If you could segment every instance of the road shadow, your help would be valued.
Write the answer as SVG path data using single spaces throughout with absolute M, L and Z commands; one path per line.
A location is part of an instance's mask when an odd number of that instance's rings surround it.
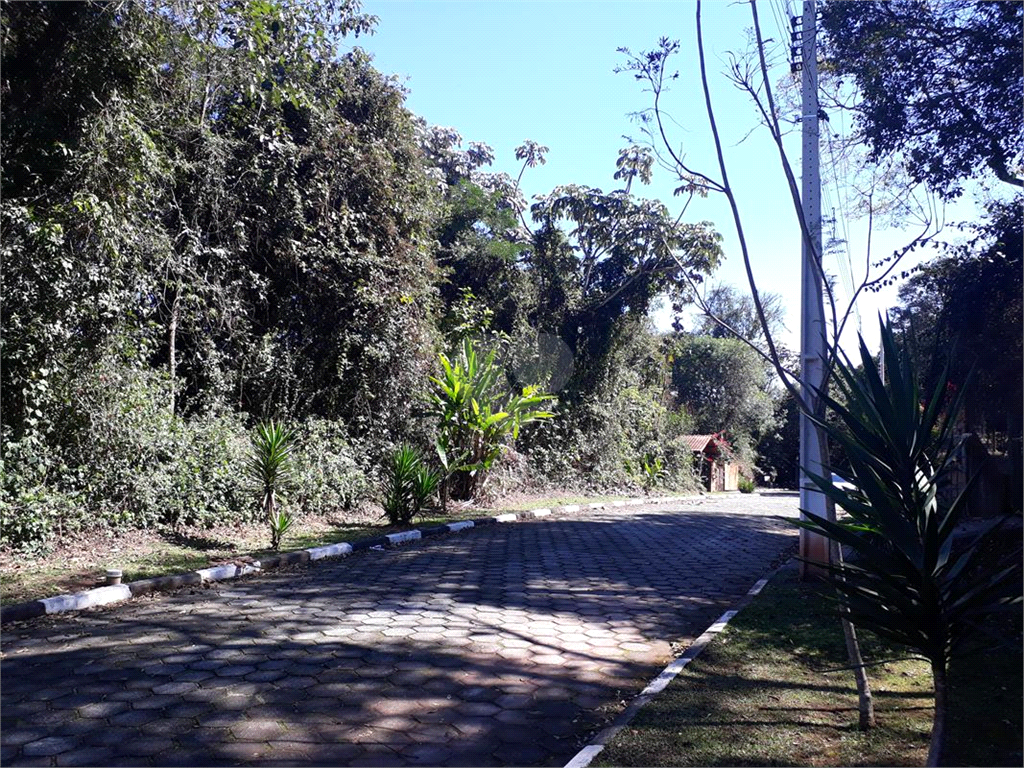
M 50 617 L 5 633 L 0 731 L 7 736 L 4 764 L 28 758 L 16 742 L 26 737 L 68 739 L 72 752 L 91 755 L 97 764 L 217 765 L 302 764 L 560 765 L 659 670 L 664 657 L 622 649 L 695 636 L 737 600 L 795 538 L 793 527 L 775 518 L 704 512 L 643 512 L 627 516 L 490 526 L 432 541 L 169 594 L 64 618 Z

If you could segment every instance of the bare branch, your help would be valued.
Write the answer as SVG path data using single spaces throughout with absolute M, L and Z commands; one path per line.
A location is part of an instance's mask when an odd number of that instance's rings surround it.
M 757 314 L 765 333 L 765 340 L 768 347 L 768 359 L 778 374 L 783 384 L 794 398 L 805 408 L 808 404 L 805 395 L 790 378 L 783 366 L 779 353 L 769 327 L 753 273 L 749 250 L 742 221 L 734 193 L 730 185 L 719 131 L 711 98 L 706 63 L 701 16 L 702 7 L 701 0 L 698 0 L 696 7 L 696 23 L 698 56 L 700 68 L 701 82 L 705 100 L 706 111 L 713 137 L 722 180 L 721 187 L 729 203 L 740 246 L 741 254 Z

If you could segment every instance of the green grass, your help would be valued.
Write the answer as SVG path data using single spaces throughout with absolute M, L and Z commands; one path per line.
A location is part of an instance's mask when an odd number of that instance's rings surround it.
M 930 671 L 925 661 L 894 660 L 868 668 L 876 706 L 877 727 L 864 734 L 857 729 L 857 700 L 852 671 L 832 671 L 847 665 L 840 624 L 831 603 L 818 587 L 800 583 L 788 568 L 777 576 L 761 595 L 732 621 L 725 631 L 624 729 L 598 757 L 597 765 L 699 765 L 703 766 L 786 765 L 923 765 L 927 752 L 933 705 Z M 965 659 L 952 671 L 954 693 L 949 760 L 956 765 L 1020 765 L 1022 688 L 1020 616 L 1000 631 L 1010 637 L 1011 649 Z M 907 654 L 868 635 L 861 637 L 866 662 L 896 659 Z

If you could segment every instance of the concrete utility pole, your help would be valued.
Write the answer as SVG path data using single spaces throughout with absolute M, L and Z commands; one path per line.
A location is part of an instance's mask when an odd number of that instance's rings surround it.
M 802 19 L 802 208 L 809 235 L 803 238 L 801 276 L 801 391 L 812 406 L 818 399 L 813 393 L 821 387 L 823 380 L 826 339 L 821 262 L 822 249 L 819 150 L 819 113 L 816 47 L 816 0 L 804 0 Z M 822 435 L 805 413 L 800 414 L 800 509 L 821 517 L 826 517 L 826 498 L 808 478 L 805 469 L 819 475 L 825 474 L 821 463 Z M 818 534 L 800 530 L 800 555 L 808 560 L 825 563 L 829 562 L 829 544 L 826 538 Z M 806 565 L 801 563 L 801 576 L 806 571 Z

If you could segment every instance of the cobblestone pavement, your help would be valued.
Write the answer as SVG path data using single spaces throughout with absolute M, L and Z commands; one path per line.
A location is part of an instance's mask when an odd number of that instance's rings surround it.
M 0 761 L 5 765 L 563 765 L 593 730 L 612 716 L 671 658 L 670 644 L 691 641 L 738 599 L 796 539 L 793 528 L 772 515 L 796 513 L 794 496 L 729 495 L 658 507 L 629 507 L 485 527 L 432 540 L 221 584 L 140 599 L 122 605 L 17 624 L 3 633 L 0 669 Z

